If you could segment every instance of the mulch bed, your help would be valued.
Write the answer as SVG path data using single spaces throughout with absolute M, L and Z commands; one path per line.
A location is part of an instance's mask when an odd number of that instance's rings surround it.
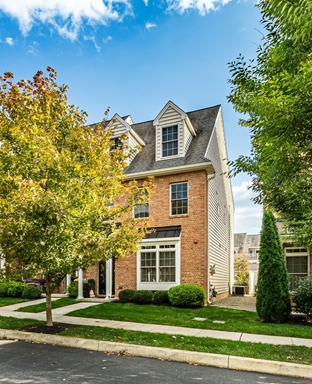
M 42 325 L 36 326 L 28 326 L 21 329 L 20 328 L 21 331 L 39 333 L 55 335 L 68 329 L 78 327 L 79 325 L 60 323 L 53 323 L 53 326 Z

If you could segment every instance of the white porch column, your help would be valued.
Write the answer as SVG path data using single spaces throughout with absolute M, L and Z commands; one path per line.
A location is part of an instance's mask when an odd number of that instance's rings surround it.
M 68 288 L 71 283 L 71 275 L 69 274 L 67 274 L 65 280 L 65 288 L 68 289 Z
M 79 268 L 78 271 L 78 295 L 77 299 L 82 299 L 84 298 L 83 293 L 83 272 L 82 268 Z
M 110 300 L 112 296 L 112 261 L 111 259 L 106 262 L 106 298 L 106 300 Z
M 249 272 L 249 295 L 251 292 L 255 292 L 255 276 L 254 272 L 250 271 Z

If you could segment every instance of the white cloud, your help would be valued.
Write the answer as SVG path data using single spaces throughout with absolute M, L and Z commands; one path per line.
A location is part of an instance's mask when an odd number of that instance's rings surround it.
M 148 0 L 143 0 L 146 6 L 148 5 Z
M 12 38 L 10 37 L 6 37 L 5 42 L 9 45 L 13 46 L 14 44 L 14 42 Z
M 145 25 L 146 29 L 149 30 L 154 27 L 158 27 L 157 26 L 155 23 L 151 23 L 147 22 Z
M 72 40 L 76 39 L 81 28 L 83 20 L 91 25 L 100 24 L 105 25 L 111 20 L 121 20 L 127 14 L 131 13 L 131 5 L 130 0 L 44 0 L 21 0 L 17 1 L 7 0 L 0 0 L 0 7 L 1 11 L 18 20 L 20 29 L 25 36 L 36 23 L 43 23 L 49 25 L 56 29 L 59 34 Z
M 221 6 L 219 5 L 224 5 L 231 1 L 232 0 L 167 0 L 168 5 L 169 9 L 177 11 L 180 13 L 184 13 L 186 11 L 190 9 L 193 9 L 198 10 L 201 15 L 205 15 L 207 13 L 212 10 L 216 10 Z
M 233 187 L 233 191 L 235 206 L 234 225 L 234 229 L 235 233 L 241 233 L 256 234 L 260 233 L 262 221 L 262 206 L 254 203 L 251 199 L 256 196 L 254 194 L 248 187 L 250 183 L 245 181 L 239 186 Z

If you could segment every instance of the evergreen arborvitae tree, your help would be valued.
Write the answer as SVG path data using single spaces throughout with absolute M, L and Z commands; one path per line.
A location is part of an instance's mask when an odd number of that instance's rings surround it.
M 288 280 L 288 275 L 279 235 L 272 211 L 265 211 L 263 216 L 261 236 L 260 247 L 260 252 L 257 295 L 256 304 L 257 313 L 264 322 L 280 323 L 286 320 L 289 315 L 291 310 Z

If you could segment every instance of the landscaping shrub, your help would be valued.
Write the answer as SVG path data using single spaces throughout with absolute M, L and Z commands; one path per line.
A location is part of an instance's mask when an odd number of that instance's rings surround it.
M 26 285 L 23 290 L 22 293 L 22 298 L 32 299 L 36 299 L 41 297 L 41 290 L 39 288 L 35 287 L 30 287 Z
M 74 281 L 68 286 L 67 291 L 69 297 L 76 298 L 78 297 L 78 281 Z M 84 282 L 83 285 L 83 295 L 85 298 L 89 298 L 90 296 L 90 289 L 91 289 L 90 285 L 86 282 Z
M 168 292 L 169 299 L 172 305 L 177 307 L 192 308 L 200 307 L 204 305 L 205 298 L 205 294 L 204 289 L 196 285 L 186 284 L 183 284 L 170 288 Z
M 134 298 L 135 290 L 127 289 L 125 289 L 120 291 L 118 297 L 120 301 L 120 302 L 124 303 L 129 302 L 133 302 L 134 300 Z
M 7 285 L 7 296 L 10 297 L 21 297 L 22 295 L 22 293 L 26 286 L 26 284 L 21 282 L 15 281 L 9 281 Z
M 2 279 L 1 281 L 0 279 L 0 297 L 21 297 L 23 289 L 26 287 L 26 284 L 18 281 Z
M 151 304 L 153 300 L 153 292 L 149 290 L 139 290 L 134 292 L 134 302 L 137 304 Z
M 312 314 L 312 280 L 308 277 L 304 277 L 306 278 L 301 278 L 298 283 L 298 286 L 293 293 L 293 295 L 292 299 L 295 304 L 295 311 L 300 313 L 304 313 L 306 315 L 307 319 L 308 320 L 309 320 Z
M 7 297 L 8 295 L 8 281 L 4 280 L 0 280 L 0 297 Z
M 168 295 L 168 291 L 163 291 L 159 290 L 161 291 L 156 291 L 154 294 L 154 303 L 157 305 L 169 305 L 170 303 L 169 297 Z

